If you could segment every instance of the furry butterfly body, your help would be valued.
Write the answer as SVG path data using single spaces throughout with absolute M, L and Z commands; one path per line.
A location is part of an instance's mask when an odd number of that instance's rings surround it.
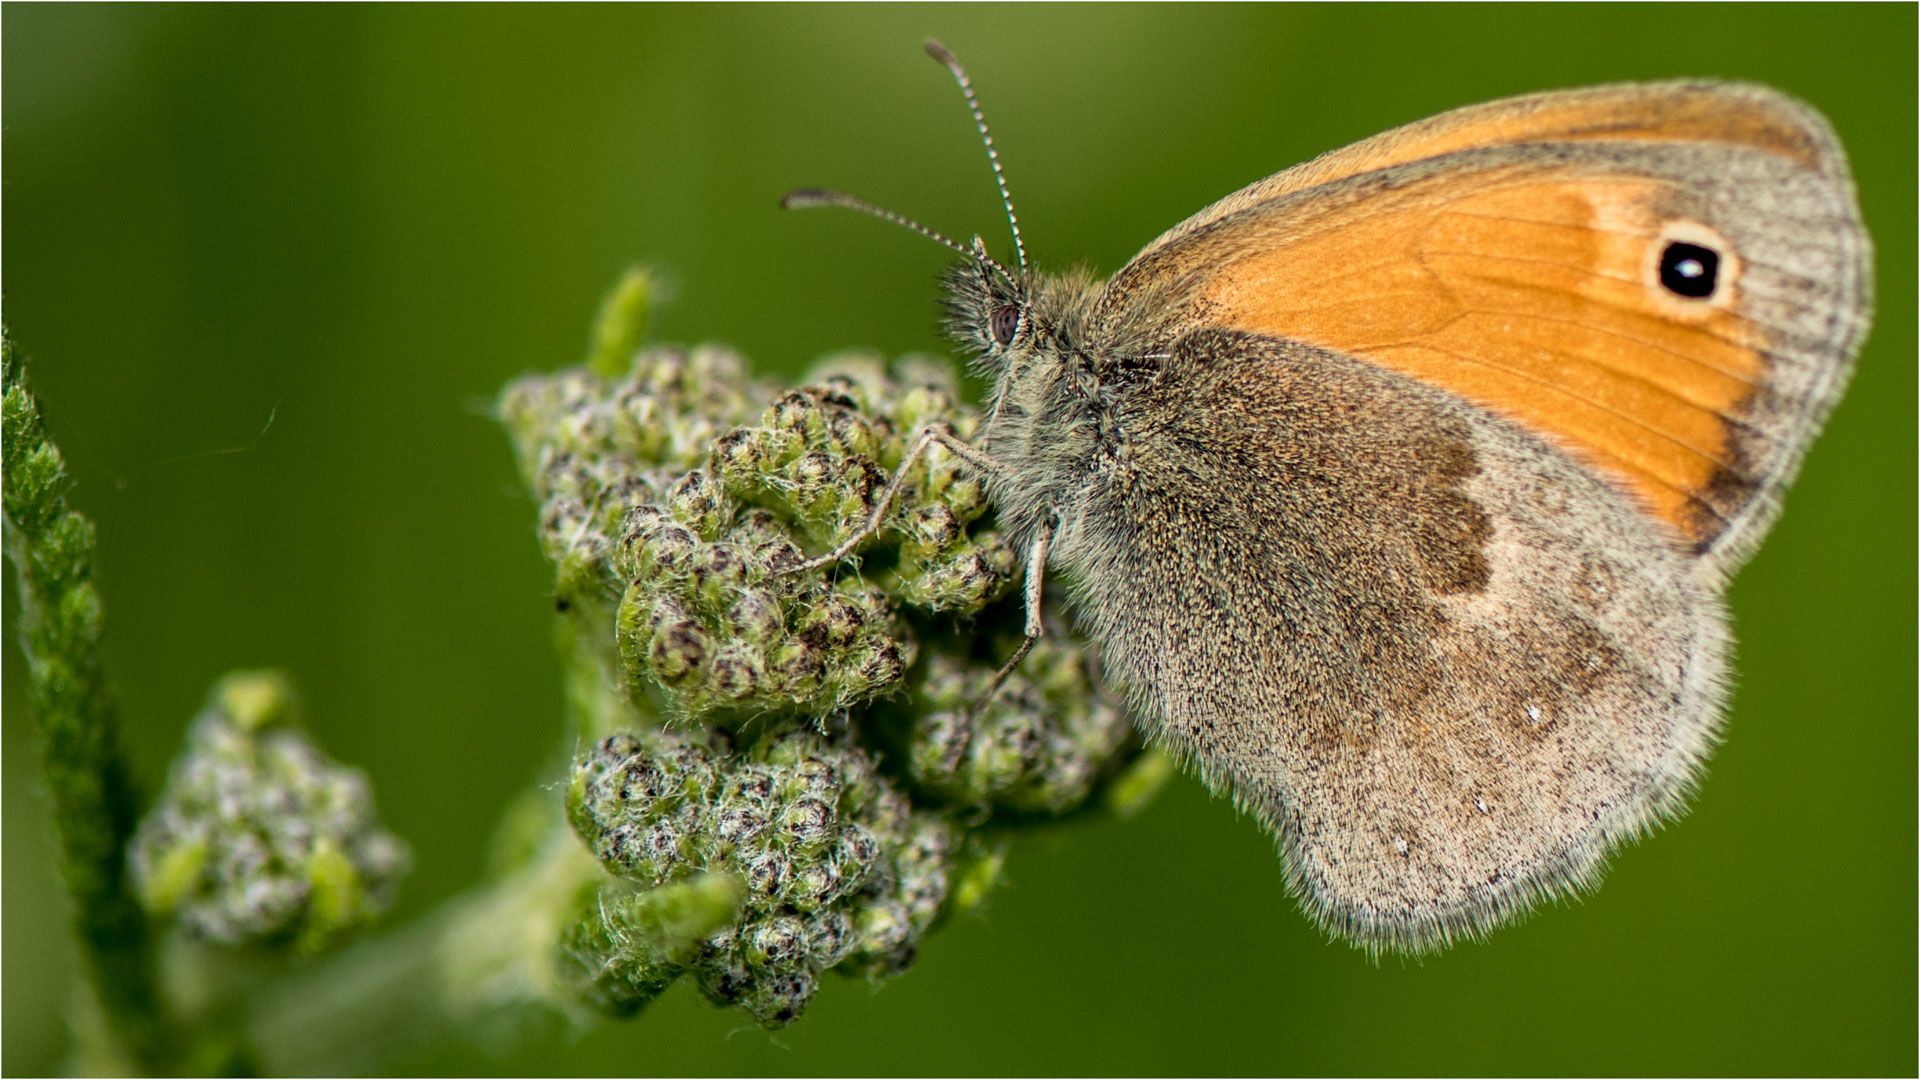
M 1420 951 L 1487 930 L 1538 902 L 1594 883 L 1611 849 L 1682 809 L 1721 731 L 1730 653 L 1723 585 L 1764 535 L 1811 439 L 1840 394 L 1869 321 L 1870 255 L 1842 149 L 1819 114 L 1765 87 L 1699 82 L 1608 86 L 1540 94 L 1454 111 L 1298 165 L 1224 199 L 1154 241 L 1108 281 L 1006 270 L 979 251 L 949 274 L 950 327 L 994 385 L 982 459 L 1004 528 L 1069 583 L 1075 613 L 1147 734 L 1258 815 L 1274 831 L 1290 885 L 1320 925 L 1369 949 Z

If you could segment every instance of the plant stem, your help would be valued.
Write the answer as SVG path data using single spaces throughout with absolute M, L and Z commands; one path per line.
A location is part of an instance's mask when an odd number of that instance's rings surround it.
M 443 1037 L 458 1031 L 493 1047 L 509 1046 L 525 1027 L 567 1019 L 583 1023 L 590 1017 L 556 981 L 557 943 L 583 889 L 604 877 L 599 867 L 567 826 L 555 819 L 526 863 L 482 887 L 461 895 L 411 925 L 382 934 L 283 982 L 257 998 L 246 1024 L 246 1038 L 261 1069 L 272 1075 L 347 1075 L 389 1072 Z
M 36 402 L 25 386 L 20 359 L 0 326 L 0 365 L 4 370 L 4 547 L 14 566 L 21 599 L 21 644 L 27 663 L 28 693 L 42 742 L 44 775 L 53 806 L 63 878 L 71 901 L 83 972 L 114 1046 L 109 1049 L 128 1069 L 151 1073 L 168 1070 L 178 1054 L 156 979 L 153 934 L 128 884 L 124 851 L 137 821 L 138 801 L 123 758 L 114 706 L 105 683 L 101 653 L 102 611 L 93 576 L 95 538 L 92 522 L 69 507 L 64 494 L 67 480 L 61 455 L 46 435 Z

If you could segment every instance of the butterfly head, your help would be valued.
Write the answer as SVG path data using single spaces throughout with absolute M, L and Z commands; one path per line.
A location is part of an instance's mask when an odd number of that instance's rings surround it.
M 1013 275 L 985 254 L 983 243 L 976 237 L 973 244 L 978 257 L 955 263 L 946 275 L 946 326 L 951 336 L 971 352 L 971 365 L 975 373 L 992 379 L 1007 369 L 1015 357 L 1030 350 L 1037 336 L 1032 302 L 1032 283 L 1028 274 Z

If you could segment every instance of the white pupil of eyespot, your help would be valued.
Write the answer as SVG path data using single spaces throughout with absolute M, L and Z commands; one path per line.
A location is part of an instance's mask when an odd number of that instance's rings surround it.
M 1690 258 L 1679 261 L 1675 266 L 1676 272 L 1681 276 L 1687 278 L 1697 278 L 1703 275 L 1706 269 L 1699 260 Z

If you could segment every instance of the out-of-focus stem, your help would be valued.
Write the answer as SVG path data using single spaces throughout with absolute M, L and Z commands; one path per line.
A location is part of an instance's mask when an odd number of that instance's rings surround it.
M 92 572 L 95 543 L 93 524 L 66 503 L 67 480 L 61 454 L 48 438 L 36 402 L 24 383 L 21 360 L 0 328 L 0 367 L 4 367 L 4 533 L 6 554 L 14 565 L 21 601 L 21 646 L 27 660 L 28 692 L 40 737 L 45 781 L 53 806 L 62 874 L 69 895 L 84 973 L 110 1045 L 89 1047 L 88 1058 L 98 1064 L 114 1060 L 123 1071 L 160 1072 L 176 1066 L 188 1051 L 171 1034 L 155 974 L 153 936 L 129 885 L 123 850 L 136 825 L 138 801 L 123 759 L 114 705 L 106 687 L 101 657 L 102 611 Z
M 537 852 L 522 866 L 412 924 L 370 939 L 278 985 L 252 1008 L 245 1036 L 264 1075 L 353 1075 L 391 1071 L 444 1035 L 459 1032 L 482 1038 L 516 1030 L 529 1022 L 566 1014 L 571 993 L 556 986 L 556 945 L 582 891 L 605 878 L 597 864 L 567 827 L 555 820 Z

